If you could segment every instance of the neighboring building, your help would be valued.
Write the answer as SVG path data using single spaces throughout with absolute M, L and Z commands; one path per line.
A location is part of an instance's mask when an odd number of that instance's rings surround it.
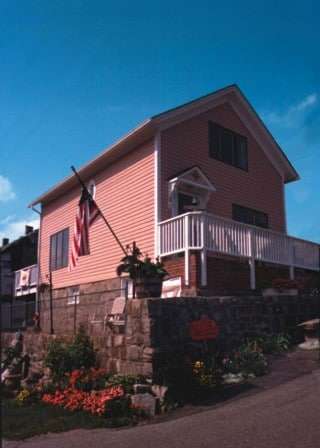
M 25 226 L 25 235 L 11 242 L 7 238 L 3 238 L 0 250 L 0 302 L 2 306 L 1 321 L 2 328 L 17 328 L 27 321 L 32 321 L 32 315 L 34 311 L 37 287 L 38 275 L 37 259 L 38 245 L 38 230 L 34 230 L 32 226 Z
M 171 277 L 181 276 L 185 294 L 209 294 L 259 288 L 277 277 L 307 276 L 319 270 L 319 244 L 290 237 L 286 234 L 285 184 L 299 179 L 298 174 L 239 88 L 233 85 L 150 118 L 79 170 L 82 180 L 95 185 L 95 199 L 124 245 L 135 241 L 144 253 L 152 257 L 161 256 Z M 122 253 L 102 220 L 98 218 L 90 229 L 90 255 L 80 257 L 78 266 L 70 272 L 68 264 L 74 220 L 81 189 L 75 176 L 70 176 L 33 201 L 31 205 L 41 204 L 40 250 L 40 282 L 47 283 L 51 251 L 52 284 L 53 290 L 89 285 L 95 282 L 114 283 L 115 271 Z

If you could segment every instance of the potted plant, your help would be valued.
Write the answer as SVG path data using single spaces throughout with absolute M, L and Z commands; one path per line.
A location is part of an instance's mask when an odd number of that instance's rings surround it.
M 132 246 L 127 246 L 127 254 L 122 258 L 117 270 L 117 275 L 128 274 L 133 283 L 133 298 L 137 297 L 141 298 L 146 297 L 160 297 L 161 293 L 163 279 L 167 274 L 167 272 L 158 258 L 154 263 L 148 255 L 143 259 L 143 254 L 134 242 Z

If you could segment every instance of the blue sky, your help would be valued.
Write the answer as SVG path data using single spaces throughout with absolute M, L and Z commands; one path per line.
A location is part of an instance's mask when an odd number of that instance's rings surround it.
M 70 172 L 69 165 L 79 166 L 147 117 L 232 83 L 237 83 L 258 111 L 301 175 L 302 180 L 287 186 L 288 229 L 291 234 L 320 242 L 320 60 L 319 56 L 320 30 L 318 22 L 320 7 L 317 1 L 205 1 L 189 2 L 177 0 L 156 2 L 144 1 L 120 1 L 0 0 L 0 161 L 0 236 L 18 236 L 26 222 L 34 222 L 36 215 L 25 207 L 29 202 Z

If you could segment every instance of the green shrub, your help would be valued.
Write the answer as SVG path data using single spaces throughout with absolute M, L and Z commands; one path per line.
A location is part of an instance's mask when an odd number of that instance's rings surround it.
M 161 360 L 157 369 L 157 376 L 153 379 L 156 384 L 167 386 L 168 390 L 164 399 L 164 407 L 169 409 L 188 402 L 196 402 L 203 399 L 207 399 L 209 395 L 216 391 L 222 383 L 222 375 L 223 371 L 221 363 L 216 354 L 208 354 L 204 356 L 199 354 L 192 356 L 182 353 L 175 353 Z
M 71 357 L 66 344 L 61 341 L 54 340 L 49 343 L 47 351 L 44 362 L 46 367 L 50 368 L 52 378 L 55 382 L 59 382 L 63 380 L 67 372 L 71 372 L 72 368 L 72 362 Z
M 19 358 L 21 354 L 21 352 L 19 349 L 19 347 L 8 347 L 3 350 L 3 356 L 1 362 L 1 373 L 10 365 L 14 358 Z
M 256 376 L 262 376 L 267 372 L 268 366 L 266 359 L 260 348 L 256 345 L 251 342 L 241 345 L 237 351 L 233 352 L 230 356 L 226 356 L 223 361 L 224 371 L 226 373 L 238 374 L 241 373 L 245 376 L 253 375 Z
M 84 327 L 80 327 L 79 331 L 75 337 L 73 342 L 68 344 L 62 341 L 56 340 L 50 342 L 45 359 L 45 366 L 51 369 L 52 379 L 56 382 L 61 382 L 66 379 L 66 374 L 76 369 L 93 367 L 96 363 L 96 355 L 93 344 L 83 328 Z
M 240 371 L 245 375 L 250 375 L 252 374 L 256 376 L 261 376 L 267 373 L 268 365 L 265 357 L 262 352 L 258 351 L 254 351 L 249 345 L 246 345 L 239 348 L 239 361 Z
M 193 372 L 194 388 L 198 393 L 200 395 L 208 393 L 216 389 L 221 385 L 222 381 L 222 369 L 220 363 L 215 357 L 211 357 L 202 361 L 196 361 L 193 365 Z
M 29 390 L 25 388 L 23 389 L 21 389 L 21 390 L 15 398 L 15 402 L 20 406 L 30 405 L 39 401 L 39 396 L 38 392 L 34 389 L 35 390 Z
M 77 369 L 84 368 L 88 368 L 92 367 L 96 365 L 96 354 L 93 345 L 93 343 L 82 326 L 80 326 L 78 333 L 77 333 L 73 342 L 68 348 L 72 364 L 72 370 Z
M 111 400 L 107 403 L 106 407 L 105 416 L 112 419 L 116 419 L 120 418 L 129 417 L 131 413 L 131 405 L 130 398 L 125 396 L 119 398 Z
M 224 373 L 228 373 L 237 374 L 241 373 L 245 376 L 253 375 L 256 376 L 266 375 L 268 368 L 268 364 L 260 346 L 258 344 L 257 339 L 252 341 L 248 341 L 243 344 L 236 350 L 229 355 L 224 357 L 223 362 Z
M 106 382 L 106 387 L 117 386 L 121 385 L 126 393 L 133 393 L 133 385 L 136 384 L 144 384 L 146 383 L 146 379 L 144 376 L 140 375 L 127 375 L 116 374 L 109 376 Z
M 263 353 L 268 354 L 278 354 L 283 353 L 289 350 L 291 345 L 290 339 L 288 335 L 282 334 L 277 334 L 273 335 L 268 335 L 257 338 L 257 343 L 261 348 Z

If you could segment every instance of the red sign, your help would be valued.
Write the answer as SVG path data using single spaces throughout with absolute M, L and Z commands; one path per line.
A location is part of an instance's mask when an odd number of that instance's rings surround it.
M 204 317 L 199 320 L 192 321 L 190 325 L 190 333 L 192 340 L 196 341 L 209 340 L 215 339 L 219 333 L 219 328 L 215 321 L 208 318 L 209 317 Z

